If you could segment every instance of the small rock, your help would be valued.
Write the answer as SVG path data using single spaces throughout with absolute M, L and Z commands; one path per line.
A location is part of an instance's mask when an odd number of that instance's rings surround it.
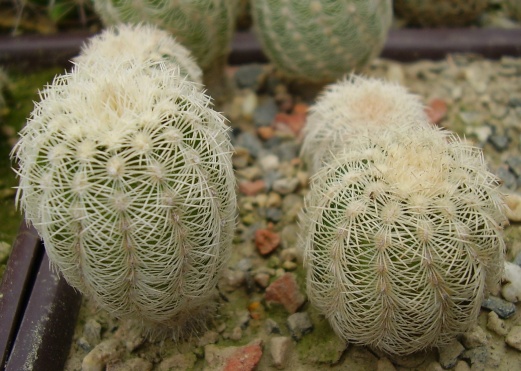
M 390 63 L 387 72 L 387 80 L 403 85 L 405 77 L 405 75 L 403 69 L 401 65 L 397 63 Z
M 258 250 L 261 255 L 266 255 L 272 252 L 279 246 L 280 242 L 280 237 L 278 233 L 274 232 L 269 229 L 260 229 L 255 232 L 255 244 Z
M 266 208 L 265 212 L 266 212 L 265 216 L 268 221 L 275 222 L 275 223 L 280 221 L 282 218 L 283 214 L 281 209 L 279 208 L 269 207 L 271 208 Z
M 265 297 L 267 303 L 273 302 L 274 303 L 282 304 L 289 313 L 295 313 L 298 309 L 305 301 L 305 297 L 300 291 L 294 274 L 290 273 L 285 273 L 273 282 L 266 288 Z
M 239 134 L 235 140 L 234 147 L 243 147 L 249 152 L 252 157 L 256 158 L 262 149 L 262 144 L 257 136 L 251 133 L 247 132 L 243 132 Z
M 447 113 L 447 106 L 446 102 L 442 99 L 438 98 L 431 100 L 425 110 L 425 112 L 431 122 L 435 124 L 439 124 L 446 115 Z
M 488 343 L 485 331 L 479 326 L 475 325 L 472 329 L 462 335 L 462 342 L 466 349 L 470 349 L 486 345 Z
M 258 127 L 266 127 L 271 125 L 278 111 L 278 107 L 274 99 L 270 97 L 270 98 L 266 99 L 260 104 L 258 105 L 253 114 L 253 118 L 254 124 Z
M 310 333 L 313 329 L 313 325 L 309 316 L 306 312 L 299 312 L 288 316 L 287 320 L 287 324 L 291 334 L 292 338 L 297 341 L 301 339 L 304 334 Z
M 239 182 L 239 191 L 243 194 L 248 196 L 252 196 L 256 195 L 261 192 L 265 191 L 266 187 L 266 184 L 264 180 L 258 179 L 260 180 L 249 181 L 245 181 Z
M 446 369 L 451 368 L 455 366 L 457 362 L 459 357 L 465 350 L 464 346 L 457 340 L 453 340 L 451 343 L 438 349 L 439 353 L 439 361 L 442 367 Z
M 257 130 L 257 135 L 263 140 L 268 140 L 272 138 L 275 134 L 275 133 L 274 129 L 270 126 L 262 126 L 264 127 L 259 127 Z
M 101 342 L 91 351 L 85 356 L 82 362 L 82 371 L 103 371 L 109 362 L 118 358 L 121 352 L 120 347 L 120 342 L 114 339 L 109 339 Z
M 247 167 L 248 163 L 250 159 L 250 155 L 248 150 L 242 147 L 236 147 L 232 157 L 232 163 L 235 169 L 241 169 Z
M 517 177 L 521 177 L 521 156 L 511 156 L 506 159 L 507 166 L 508 165 L 511 170 Z
M 503 186 L 511 190 L 515 190 L 517 187 L 517 178 L 506 166 L 502 166 L 497 169 L 496 174 L 503 182 Z
M 254 282 L 260 286 L 260 287 L 265 288 L 269 285 L 270 275 L 267 273 L 261 272 L 254 275 Z
M 263 67 L 258 64 L 247 64 L 238 68 L 234 76 L 236 84 L 239 89 L 247 88 L 256 91 L 258 90 L 262 74 L 263 74 Z
M 274 191 L 282 195 L 286 195 L 291 193 L 295 191 L 299 184 L 299 180 L 296 178 L 280 178 L 282 179 L 278 179 L 274 182 L 272 187 Z
M 247 119 L 252 119 L 253 114 L 256 108 L 258 103 L 258 99 L 256 93 L 249 89 L 244 92 L 242 104 L 241 106 L 242 116 Z
M 279 325 L 273 319 L 269 318 L 267 320 L 266 318 L 265 324 L 264 324 L 266 332 L 269 334 L 280 334 L 281 332 Z
M 298 238 L 299 228 L 296 223 L 292 223 L 284 226 L 281 232 L 281 245 L 285 250 L 294 249 L 297 244 Z M 294 252 L 296 256 L 297 254 L 296 249 L 290 251 Z
M 196 355 L 193 353 L 186 353 L 182 354 L 176 354 L 164 359 L 158 366 L 158 371 L 171 371 L 178 370 L 180 371 L 193 369 L 197 359 Z
M 487 328 L 488 329 L 492 331 L 501 336 L 505 336 L 508 332 L 505 325 L 505 322 L 497 316 L 499 315 L 493 311 L 492 311 L 488 313 Z
M 140 326 L 137 322 L 128 320 L 129 321 L 124 321 L 123 326 L 120 327 L 118 331 L 118 335 L 122 342 L 125 346 L 128 352 L 132 352 L 141 346 L 145 341 L 145 337 L 142 330 Z
M 425 371 L 443 371 L 445 370 L 441 365 L 439 362 L 434 361 L 434 362 L 429 363 L 425 369 Z
M 481 370 L 485 371 L 487 362 L 489 359 L 489 353 L 487 347 L 483 346 L 482 347 L 478 347 L 466 350 L 462 355 L 462 358 L 470 361 L 472 371 L 473 370 Z
M 505 213 L 507 217 L 510 221 L 517 222 L 521 221 L 521 195 L 514 193 L 510 193 L 505 195 L 505 202 L 507 206 Z
M 289 223 L 294 222 L 297 218 L 298 214 L 302 211 L 303 205 L 303 201 L 301 197 L 296 194 L 289 194 L 284 197 L 282 204 L 283 217 L 285 221 Z
M 83 336 L 88 343 L 89 343 L 91 347 L 94 347 L 101 342 L 101 324 L 92 318 L 87 320 L 84 326 L 83 332 Z
M 259 341 L 249 345 L 247 345 L 239 348 L 230 355 L 226 360 L 224 367 L 224 371 L 253 371 L 256 367 L 260 360 L 262 356 L 262 351 L 261 342 Z
M 223 289 L 228 292 L 231 292 L 242 286 L 245 282 L 246 278 L 246 273 L 240 270 L 225 269 L 222 276 L 222 280 L 224 284 Z
M 385 358 L 380 358 L 377 362 L 377 371 L 396 371 L 396 369 L 392 363 L 388 358 L 384 357 Z
M 229 334 L 228 338 L 232 340 L 237 341 L 241 339 L 242 337 L 242 330 L 240 326 L 237 326 L 233 328 L 231 333 Z
M 460 361 L 459 360 L 455 366 L 453 371 L 470 371 L 471 369 L 469 365 L 465 361 L 461 360 Z
M 276 155 L 272 154 L 268 154 L 259 159 L 259 164 L 261 168 L 264 172 L 267 172 L 271 170 L 275 170 L 278 169 L 279 165 L 280 164 L 279 159 Z
M 283 336 L 277 336 L 270 339 L 270 353 L 272 358 L 272 362 L 275 367 L 279 369 L 284 369 L 286 366 L 290 357 L 292 351 L 293 345 L 291 338 Z
M 493 147 L 498 151 L 501 152 L 507 149 L 510 141 L 510 137 L 503 135 L 493 135 L 488 138 Z
M 197 345 L 201 347 L 203 347 L 209 344 L 213 344 L 217 342 L 219 339 L 219 333 L 215 331 L 208 331 L 202 335 L 198 340 Z
M 302 112 L 307 112 L 307 106 L 300 104 L 296 104 L 293 109 L 293 113 L 289 114 L 285 113 L 279 113 L 275 116 L 274 121 L 274 125 L 276 129 L 282 132 L 286 132 L 291 133 L 296 136 L 298 136 L 305 125 L 307 114 Z
M 516 325 L 510 330 L 505 339 L 505 342 L 510 346 L 520 351 L 521 351 L 521 325 Z
M 278 208 L 280 207 L 282 203 L 282 199 L 280 195 L 278 193 L 274 192 L 270 192 L 268 195 L 268 198 L 266 202 L 266 207 L 273 208 Z
M 282 264 L 282 268 L 287 271 L 291 271 L 295 270 L 298 266 L 298 264 L 292 261 L 284 261 Z
M 137 357 L 128 360 L 124 362 L 120 362 L 113 364 L 107 365 L 106 371 L 149 371 L 153 369 L 153 364 L 147 360 Z M 167 370 L 174 370 L 172 367 Z
M 482 302 L 482 306 L 483 308 L 491 310 L 497 313 L 498 316 L 503 319 L 509 318 L 511 316 L 516 312 L 516 308 L 515 304 L 511 303 L 500 298 L 495 296 L 490 296 Z
M 516 303 L 521 300 L 521 267 L 516 264 L 508 262 L 505 262 L 504 265 L 505 268 L 502 280 L 503 284 L 501 291 L 502 296 L 508 301 L 512 303 Z

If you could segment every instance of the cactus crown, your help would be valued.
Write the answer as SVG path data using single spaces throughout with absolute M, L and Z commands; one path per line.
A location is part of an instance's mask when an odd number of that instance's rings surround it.
M 301 155 L 307 163 L 312 174 L 318 170 L 331 154 L 339 148 L 347 146 L 349 141 L 368 130 L 379 131 L 392 126 L 409 122 L 415 125 L 418 121 L 426 121 L 427 117 L 424 111 L 424 107 L 418 96 L 407 92 L 405 88 L 397 84 L 389 83 L 376 79 L 369 79 L 354 75 L 327 87 L 314 106 L 312 106 L 304 129 L 305 137 L 301 151 Z
M 104 30 L 100 35 L 90 38 L 82 48 L 81 54 L 74 59 L 74 63 L 87 64 L 106 63 L 110 60 L 119 64 L 152 61 L 162 61 L 180 70 L 181 74 L 186 76 L 190 81 L 202 84 L 202 72 L 188 50 L 176 41 L 170 34 L 151 25 L 140 24 L 136 25 L 129 25 L 121 24 Z
M 211 109 L 209 98 L 175 68 L 162 62 L 136 60 L 118 67 L 117 63 L 76 64 L 72 72 L 57 77 L 42 93 L 13 153 L 19 164 L 20 183 L 17 198 L 27 218 L 41 234 L 50 259 L 73 287 L 94 298 L 99 305 L 118 317 L 134 318 L 151 327 L 171 327 L 177 336 L 190 318 L 196 319 L 198 310 L 204 311 L 231 249 L 236 202 L 231 157 L 231 147 L 223 117 Z
M 361 68 L 381 51 L 392 19 L 392 5 L 390 0 L 355 0 L 341 1 L 307 0 L 302 1 L 288 0 L 277 1 L 267 0 L 252 1 L 252 14 L 256 30 L 264 50 L 271 61 L 288 76 L 318 82 L 333 81 L 354 69 Z
M 139 23 L 143 22 L 152 24 L 172 34 L 182 44 L 189 49 L 203 70 L 207 69 L 217 60 L 223 58 L 227 55 L 235 23 L 236 0 L 212 0 L 178 1 L 123 0 L 114 1 L 102 0 L 94 0 L 95 9 L 106 25 L 113 25 L 123 23 Z
M 502 238 L 502 224 L 506 222 L 496 177 L 487 171 L 481 151 L 464 143 L 449 132 L 434 127 L 420 117 L 403 116 L 404 122 L 381 126 L 369 120 L 365 130 L 356 130 L 344 146 L 337 146 L 311 179 L 310 190 L 305 199 L 305 210 L 301 216 L 301 243 L 307 275 L 307 289 L 310 301 L 327 317 L 336 333 L 346 341 L 373 346 L 386 352 L 404 355 L 430 347 L 444 344 L 466 331 L 475 323 L 485 291 L 497 285 L 501 276 L 504 246 Z M 326 97 L 336 94 L 349 94 L 350 85 L 344 85 L 343 89 L 331 89 L 317 105 L 332 103 Z M 324 124 L 335 119 L 336 114 L 316 106 L 313 113 L 324 112 Z M 349 126 L 352 121 L 346 120 L 344 125 Z M 344 117 L 354 117 L 347 112 Z

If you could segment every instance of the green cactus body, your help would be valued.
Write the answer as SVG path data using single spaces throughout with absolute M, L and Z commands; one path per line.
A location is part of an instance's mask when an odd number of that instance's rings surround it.
M 231 162 L 232 150 L 223 116 L 210 109 L 210 99 L 176 69 L 162 62 L 137 60 L 120 66 L 107 60 L 107 68 L 96 68 L 100 65 L 77 64 L 71 72 L 58 77 L 44 89 L 13 153 L 19 165 L 20 183 L 17 198 L 29 222 L 33 224 L 43 239 L 50 260 L 70 284 L 117 317 L 136 319 L 150 329 L 168 328 L 177 337 L 212 306 L 212 296 L 218 277 L 230 253 L 236 208 L 235 184 Z
M 121 23 L 147 23 L 152 24 L 171 33 L 183 45 L 189 49 L 203 70 L 210 68 L 216 61 L 220 62 L 228 55 L 231 39 L 235 25 L 237 0 L 201 0 L 189 1 L 127 0 L 94 0 L 95 8 L 105 25 L 113 25 Z
M 394 0 L 394 7 L 396 14 L 404 19 L 407 23 L 426 27 L 447 26 L 464 26 L 469 24 L 476 20 L 485 9 L 489 0 L 438 0 L 434 1 L 430 0 Z
M 311 174 L 315 173 L 338 149 L 346 146 L 348 142 L 371 126 L 376 130 L 380 130 L 407 122 L 415 125 L 419 122 L 424 122 L 428 120 L 424 107 L 418 96 L 407 92 L 400 84 L 386 83 L 377 79 L 367 79 L 353 75 L 348 78 L 326 87 L 324 94 L 329 98 L 322 99 L 320 104 L 312 106 L 304 130 L 304 139 L 301 151 L 301 156 L 307 164 Z
M 202 84 L 202 72 L 188 50 L 174 39 L 170 34 L 151 25 L 128 25 L 122 24 L 107 29 L 97 36 L 90 38 L 82 48 L 81 54 L 74 59 L 74 63 L 88 65 L 98 64 L 98 68 L 110 68 L 104 65 L 109 60 L 120 65 L 124 63 L 140 63 L 150 61 L 161 62 L 180 69 L 181 74 L 186 76 L 192 82 Z
M 252 14 L 256 30 L 264 51 L 277 68 L 288 76 L 315 82 L 325 82 L 332 81 L 351 71 L 362 67 L 380 52 L 384 44 L 392 18 L 392 6 L 390 0 L 347 0 L 337 1 L 315 0 L 259 0 L 252 3 Z
M 388 353 L 405 355 L 433 346 L 443 345 L 475 324 L 482 300 L 487 290 L 495 287 L 501 278 L 504 249 L 502 226 L 506 219 L 496 177 L 487 171 L 481 151 L 462 142 L 450 133 L 415 118 L 414 123 L 395 124 L 381 128 L 370 123 L 343 146 L 337 148 L 312 178 L 301 219 L 300 237 L 307 274 L 307 290 L 310 302 L 324 314 L 337 334 L 346 341 L 374 347 Z M 335 94 L 344 94 L 346 89 L 334 89 L 320 98 L 316 105 L 329 105 Z M 312 115 L 323 111 L 317 107 Z

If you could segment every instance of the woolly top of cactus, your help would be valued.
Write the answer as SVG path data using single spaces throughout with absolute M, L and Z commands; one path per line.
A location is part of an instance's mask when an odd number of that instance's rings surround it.
M 147 61 L 164 61 L 167 66 L 179 67 L 182 75 L 186 75 L 189 80 L 202 84 L 202 72 L 188 50 L 174 39 L 170 34 L 151 25 L 127 25 L 123 24 L 106 29 L 100 34 L 89 39 L 83 47 L 80 55 L 73 59 L 74 63 L 89 64 L 105 63 L 110 60 L 117 64 L 136 63 Z M 110 65 L 104 68 L 111 68 Z
M 450 133 L 423 122 L 417 125 L 393 125 L 371 135 L 359 135 L 345 148 L 335 153 L 311 179 L 310 191 L 305 200 L 305 212 L 301 217 L 302 228 L 301 239 L 307 271 L 307 287 L 310 301 L 324 313 L 339 336 L 348 341 L 373 346 L 389 353 L 407 354 L 432 346 L 445 344 L 455 336 L 466 331 L 475 323 L 486 287 L 496 287 L 501 276 L 504 245 L 501 231 L 505 218 L 497 178 L 487 171 L 481 151 L 466 144 Z
M 168 327 L 185 326 L 179 322 L 198 317 L 195 313 L 209 298 L 230 252 L 235 218 L 235 185 L 231 161 L 232 150 L 223 116 L 210 108 L 210 99 L 175 69 L 153 60 L 143 62 L 134 60 L 111 69 L 86 64 L 76 65 L 72 72 L 59 76 L 41 92 L 41 101 L 37 104 L 12 153 L 19 163 L 20 182 L 17 198 L 27 218 L 42 236 L 50 259 L 71 285 L 95 299 L 101 307 L 119 317 L 137 318 L 140 322 Z
M 235 25 L 235 13 L 238 0 L 204 0 L 182 1 L 115 0 L 94 0 L 94 5 L 97 12 L 106 25 L 113 25 L 123 23 L 145 23 L 152 24 L 172 34 L 182 44 L 189 49 L 201 67 L 206 70 L 218 59 L 226 56 Z
M 304 130 L 305 139 L 302 146 L 301 154 L 313 174 L 325 162 L 330 153 L 334 153 L 338 148 L 347 146 L 349 141 L 362 133 L 377 132 L 386 128 L 407 123 L 414 125 L 428 120 L 419 96 L 410 93 L 403 87 L 397 84 L 377 79 L 351 75 L 350 77 L 329 86 L 325 90 L 317 100 L 316 104 L 311 107 Z

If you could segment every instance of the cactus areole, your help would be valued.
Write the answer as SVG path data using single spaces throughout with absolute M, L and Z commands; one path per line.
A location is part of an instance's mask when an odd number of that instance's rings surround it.
M 501 277 L 504 248 L 502 226 L 506 219 L 496 177 L 487 171 L 481 151 L 464 143 L 455 136 L 418 119 L 418 123 L 394 124 L 389 127 L 372 126 L 360 131 L 333 153 L 312 178 L 301 220 L 301 245 L 304 249 L 304 259 L 307 270 L 307 288 L 309 299 L 328 319 L 335 332 L 346 341 L 371 346 L 388 353 L 402 355 L 445 344 L 475 324 L 482 300 L 488 289 L 497 285 Z M 325 104 L 343 89 L 332 89 L 318 100 L 317 105 Z M 324 114 L 324 110 L 315 109 L 315 114 Z
M 20 184 L 17 198 L 28 220 L 37 229 L 43 240 L 50 260 L 72 286 L 93 299 L 102 307 L 118 317 L 135 319 L 150 328 L 169 328 L 176 336 L 201 318 L 199 314 L 209 308 L 218 277 L 230 253 L 235 217 L 235 184 L 231 162 L 232 150 L 223 116 L 211 109 L 209 98 L 180 71 L 160 61 L 128 60 L 122 67 L 108 61 L 109 68 L 100 68 L 101 64 L 78 64 L 71 72 L 57 77 L 44 89 L 13 153 L 19 165 Z

